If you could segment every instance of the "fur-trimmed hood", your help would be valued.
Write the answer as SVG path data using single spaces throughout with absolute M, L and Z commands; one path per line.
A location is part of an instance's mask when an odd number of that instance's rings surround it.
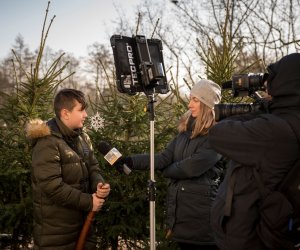
M 45 121 L 43 121 L 40 119 L 32 119 L 34 120 L 30 120 L 26 125 L 25 132 L 26 132 L 26 136 L 27 138 L 32 140 L 47 136 L 51 135 L 51 130 L 50 128 Z
M 60 138 L 65 138 L 63 139 L 69 143 L 73 143 L 73 140 L 77 140 L 78 136 L 83 134 L 84 130 L 82 129 L 71 130 L 66 126 L 57 118 L 55 118 L 57 117 L 53 118 L 48 121 L 43 121 L 40 119 L 33 119 L 28 122 L 25 129 L 26 135 L 27 138 L 32 141 L 32 145 L 34 146 L 39 139 L 51 135 Z

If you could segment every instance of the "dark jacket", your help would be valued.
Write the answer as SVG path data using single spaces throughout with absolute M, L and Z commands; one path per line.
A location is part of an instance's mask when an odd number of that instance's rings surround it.
M 274 189 L 283 178 L 293 164 L 300 156 L 300 149 L 297 135 L 300 131 L 300 121 L 297 117 L 300 113 L 300 54 L 292 54 L 283 58 L 276 63 L 269 66 L 270 77 L 268 79 L 268 92 L 274 97 L 269 107 L 270 114 L 248 114 L 230 117 L 220 122 L 209 131 L 209 142 L 214 149 L 232 160 L 226 174 L 224 182 L 220 186 L 217 197 L 213 205 L 212 214 L 213 219 L 212 224 L 215 231 L 217 244 L 221 249 L 236 250 L 258 250 L 266 248 L 256 232 L 257 221 L 259 217 L 259 200 L 261 199 L 256 180 L 253 174 L 253 168 L 257 169 L 262 177 L 264 185 L 270 190 Z M 292 115 L 295 119 L 290 119 Z
M 46 124 L 39 122 L 34 122 L 29 125 L 28 130 L 33 143 L 32 168 L 32 182 L 34 209 L 34 249 L 51 249 L 55 250 L 64 249 L 75 249 L 75 245 L 87 213 L 92 209 L 92 199 L 91 192 L 95 192 L 96 188 L 98 182 L 103 182 L 103 178 L 100 176 L 98 163 L 94 156 L 91 144 L 88 135 L 79 130 L 75 131 L 69 129 L 58 119 L 52 119 Z
M 177 135 L 168 145 L 165 150 L 155 156 L 154 162 L 155 168 L 161 170 L 164 177 L 169 178 L 167 194 L 167 222 L 168 226 L 172 231 L 172 239 L 175 241 L 196 244 L 214 244 L 213 235 L 210 225 L 210 208 L 215 196 L 217 187 L 215 180 L 218 176 L 219 170 L 214 166 L 221 157 L 210 148 L 206 136 L 199 136 L 190 140 L 191 132 L 189 131 Z M 134 169 L 148 169 L 150 164 L 150 156 L 141 154 L 132 157 Z

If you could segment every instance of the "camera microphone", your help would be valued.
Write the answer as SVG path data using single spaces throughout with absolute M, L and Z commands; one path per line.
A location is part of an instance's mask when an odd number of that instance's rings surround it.
M 122 155 L 117 149 L 113 147 L 108 143 L 104 141 L 100 141 L 100 142 L 98 145 L 99 150 L 101 154 L 103 154 L 105 159 L 110 165 L 115 166 L 117 165 L 119 160 L 121 159 Z M 128 175 L 130 174 L 132 170 L 124 163 L 122 166 L 122 169 L 125 174 Z
M 221 86 L 223 90 L 224 89 L 228 89 L 232 88 L 232 84 L 233 84 L 231 80 L 229 81 L 223 82 Z

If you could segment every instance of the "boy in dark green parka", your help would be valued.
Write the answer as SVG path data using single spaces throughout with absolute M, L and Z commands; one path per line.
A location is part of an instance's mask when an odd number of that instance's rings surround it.
M 86 216 L 87 212 L 92 211 L 99 211 L 110 191 L 110 185 L 106 183 L 100 173 L 98 162 L 95 157 L 91 143 L 87 134 L 82 131 L 83 124 L 87 116 L 86 109 L 86 101 L 82 92 L 74 89 L 63 89 L 57 93 L 54 102 L 54 108 L 56 117 L 45 123 L 40 120 L 34 120 L 29 123 L 27 127 L 27 136 L 33 140 L 32 169 L 32 180 L 34 211 L 34 249 L 49 249 L 61 250 L 74 249 Z M 86 245 L 86 249 L 93 249 L 95 244 L 88 239 Z

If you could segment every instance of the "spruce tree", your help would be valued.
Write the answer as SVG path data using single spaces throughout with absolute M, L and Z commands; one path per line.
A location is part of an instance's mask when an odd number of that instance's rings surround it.
M 14 56 L 12 60 L 15 69 L 19 68 L 21 72 L 15 71 L 15 86 L 13 91 L 9 93 L 0 92 L 2 100 L 0 108 L 0 149 L 1 153 L 0 158 L 0 233 L 10 235 L 10 241 L 8 243 L 12 249 L 28 249 L 32 240 L 32 208 L 31 185 L 30 171 L 31 165 L 31 146 L 25 135 L 25 130 L 26 124 L 30 119 L 39 118 L 45 120 L 49 118 L 52 114 L 51 110 L 53 97 L 57 88 L 64 80 L 70 76 L 60 77 L 68 63 L 59 66 L 63 55 L 59 56 L 50 66 L 44 74 L 41 74 L 40 66 L 48 33 L 55 16 L 51 20 L 48 26 L 46 24 L 48 16 L 47 16 L 50 2 L 48 2 L 42 33 L 40 45 L 35 62 L 29 69 L 24 66 L 22 60 L 13 50 Z M 23 77 L 19 78 L 20 74 Z M 0 246 L 5 248 L 5 245 Z

